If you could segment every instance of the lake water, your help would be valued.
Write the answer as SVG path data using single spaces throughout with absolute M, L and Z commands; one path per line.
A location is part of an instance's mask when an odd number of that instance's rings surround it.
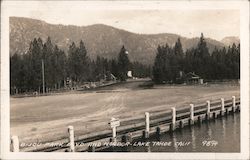
M 228 115 L 227 117 L 219 118 L 215 120 L 212 120 L 208 122 L 204 122 L 200 125 L 197 124 L 191 127 L 187 126 L 180 130 L 178 128 L 175 132 L 162 134 L 161 136 L 157 136 L 151 137 L 148 141 L 138 140 L 133 142 L 129 145 L 125 147 L 120 147 L 110 148 L 102 151 L 109 152 L 169 152 L 240 152 L 240 113 L 236 113 L 233 115 Z

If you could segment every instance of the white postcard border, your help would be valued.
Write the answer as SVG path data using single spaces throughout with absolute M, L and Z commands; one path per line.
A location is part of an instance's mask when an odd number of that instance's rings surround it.
M 9 29 L 9 16 L 12 16 L 13 10 L 11 10 L 11 5 L 19 4 L 33 6 L 31 4 L 37 2 L 33 1 L 3 1 L 1 8 L 1 158 L 6 159 L 66 159 L 135 159 L 249 159 L 249 82 L 249 1 L 181 1 L 177 2 L 171 1 L 148 1 L 144 2 L 140 1 L 67 1 L 61 1 L 62 5 L 76 3 L 83 3 L 90 9 L 99 9 L 104 6 L 115 9 L 123 9 L 125 6 L 128 9 L 183 9 L 240 9 L 240 26 L 241 54 L 241 105 L 244 107 L 241 107 L 241 153 L 194 153 L 196 152 L 188 153 L 76 153 L 21 153 L 14 153 L 10 152 L 10 122 L 9 103 L 10 105 L 9 96 Z

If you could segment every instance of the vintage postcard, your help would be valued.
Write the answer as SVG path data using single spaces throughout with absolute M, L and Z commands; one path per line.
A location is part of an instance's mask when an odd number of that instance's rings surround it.
M 1 6 L 1 159 L 187 159 L 249 159 L 249 1 L 90 1 L 11 1 L 3 0 Z

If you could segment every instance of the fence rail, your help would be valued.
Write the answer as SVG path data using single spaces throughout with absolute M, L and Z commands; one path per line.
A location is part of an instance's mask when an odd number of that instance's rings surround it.
M 216 119 L 214 118 L 225 116 L 230 113 L 234 114 L 233 113 L 240 110 L 240 98 L 238 97 L 232 96 L 232 99 L 228 99 L 224 100 L 224 98 L 212 102 L 208 101 L 205 103 L 195 105 L 191 103 L 189 107 L 177 108 L 173 107 L 165 112 L 157 113 L 151 113 L 145 112 L 144 116 L 142 115 L 138 117 L 133 118 L 129 118 L 123 119 L 119 121 L 119 126 L 115 126 L 112 130 L 106 130 L 98 132 L 92 133 L 87 134 L 75 137 L 74 132 L 74 127 L 69 125 L 68 130 L 69 137 L 63 139 L 51 142 L 52 145 L 39 145 L 28 147 L 20 147 L 18 137 L 13 135 L 11 138 L 11 150 L 14 152 L 47 152 L 58 151 L 65 152 L 88 151 L 94 151 L 103 149 L 106 146 L 99 145 L 97 146 L 89 144 L 94 143 L 99 144 L 103 142 L 130 142 L 134 139 L 139 138 L 149 138 L 153 134 L 158 134 L 163 133 L 169 131 L 174 131 L 177 127 L 182 128 L 186 125 L 194 125 L 192 124 L 197 123 L 201 124 L 204 120 Z

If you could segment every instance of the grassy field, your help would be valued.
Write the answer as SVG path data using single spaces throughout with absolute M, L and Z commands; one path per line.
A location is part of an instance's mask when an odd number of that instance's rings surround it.
M 15 98 L 10 99 L 11 104 L 10 108 L 11 120 L 11 135 L 15 135 L 19 136 L 21 142 L 44 142 L 59 139 L 67 136 L 67 125 L 74 125 L 76 136 L 109 128 L 108 123 L 111 117 L 121 118 L 125 118 L 142 115 L 143 117 L 145 111 L 154 112 L 159 112 L 167 110 L 171 107 L 182 107 L 187 105 L 190 103 L 197 103 L 218 99 L 222 97 L 227 98 L 231 98 L 232 95 L 239 96 L 240 94 L 240 86 L 225 84 L 218 84 L 199 86 L 170 86 L 164 85 L 156 86 L 151 89 L 140 89 L 136 86 L 143 82 L 132 82 L 128 83 L 104 87 L 100 90 L 92 91 L 70 92 L 62 94 L 56 95 L 37 97 Z

